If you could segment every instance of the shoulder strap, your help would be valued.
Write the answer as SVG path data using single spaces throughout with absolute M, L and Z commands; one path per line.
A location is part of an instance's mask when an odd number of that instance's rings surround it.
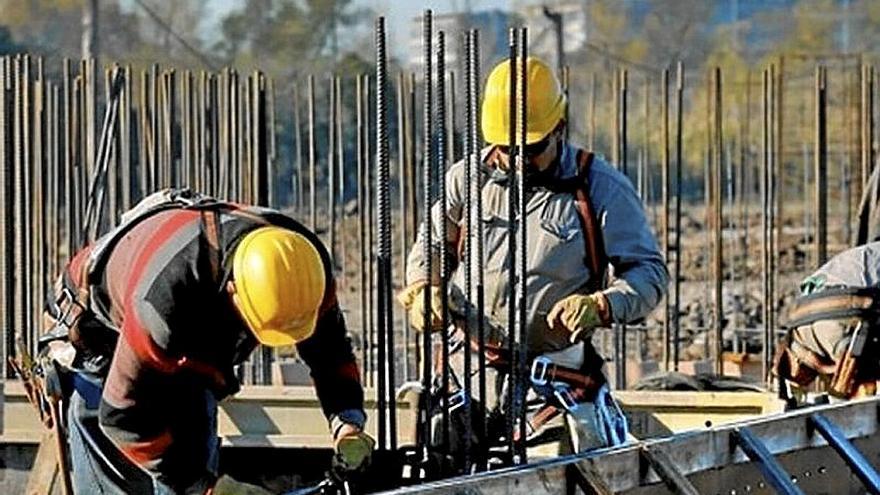
M 789 329 L 810 324 L 821 320 L 855 318 L 866 320 L 872 323 L 880 320 L 880 289 L 873 287 L 835 287 L 796 298 L 793 306 L 789 313 L 789 320 L 784 327 Z
M 604 248 L 601 230 L 591 204 L 589 196 L 589 173 L 594 157 L 594 153 L 584 150 L 578 150 L 577 155 L 578 170 L 576 187 L 574 188 L 575 204 L 583 232 L 586 252 L 585 262 L 593 275 L 589 284 L 591 290 L 600 290 L 605 284 L 608 261 Z

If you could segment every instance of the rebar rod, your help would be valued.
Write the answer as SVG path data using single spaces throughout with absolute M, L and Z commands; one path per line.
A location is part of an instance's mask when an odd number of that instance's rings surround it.
M 518 376 L 517 380 L 521 389 L 516 398 L 516 406 L 518 430 L 517 454 L 520 463 L 525 464 L 527 460 L 526 451 L 526 396 L 528 392 L 527 367 L 528 346 L 530 342 L 527 315 L 528 256 L 527 243 L 528 228 L 527 219 L 528 190 L 526 180 L 528 163 L 525 151 L 527 145 L 528 99 L 528 32 L 526 27 L 521 27 L 519 33 L 519 51 L 517 61 L 519 65 L 517 89 L 517 113 L 511 113 L 511 127 L 513 127 L 513 115 L 518 115 L 518 144 L 517 148 L 518 176 L 517 192 L 519 223 L 518 252 L 516 258 L 518 263 L 517 274 L 517 334 L 518 352 L 517 363 L 518 367 L 515 371 Z M 567 88 L 567 66 L 564 74 Z M 512 72 L 518 72 L 512 67 Z
M 713 219 L 712 223 L 713 233 L 713 251 L 714 301 L 713 305 L 714 347 L 713 355 L 715 372 L 720 376 L 723 372 L 723 328 L 722 324 L 723 312 L 723 240 L 722 236 L 723 220 L 722 216 L 723 198 L 722 182 L 723 154 L 724 145 L 723 140 L 722 76 L 720 67 L 715 67 L 713 71 L 712 83 L 713 91 L 713 154 L 712 191 Z
M 449 301 L 449 281 L 450 272 L 446 248 L 448 244 L 446 175 L 448 155 L 448 144 L 446 131 L 447 119 L 446 110 L 447 96 L 446 91 L 445 34 L 442 30 L 437 33 L 435 83 L 436 87 L 435 114 L 437 121 L 436 129 L 437 189 L 437 201 L 439 205 L 439 239 L 435 242 L 439 247 L 439 285 L 441 304 L 440 321 L 441 359 L 441 431 L 442 435 L 440 451 L 445 463 L 450 450 L 451 437 L 450 416 L 450 376 Z
M 480 127 L 480 114 L 478 109 L 480 89 L 480 50 L 478 30 L 471 30 L 471 56 L 470 75 L 471 85 L 468 97 L 470 101 L 470 127 L 468 131 L 468 137 L 471 142 L 470 171 L 475 193 L 474 216 L 476 227 L 473 236 L 476 242 L 476 277 L 474 290 L 476 301 L 477 333 L 478 399 L 481 407 L 486 408 L 487 402 L 486 346 L 485 333 L 485 298 L 484 281 L 485 253 L 483 215 L 483 174 L 480 150 L 480 141 L 478 131 Z M 479 422 L 481 438 L 487 438 L 487 422 L 484 415 Z M 482 466 L 477 466 L 486 470 L 487 448 L 484 444 L 483 450 L 478 453 Z
M 425 261 L 424 280 L 428 286 L 424 292 L 424 307 L 422 341 L 422 383 L 423 389 L 419 411 L 419 423 L 422 433 L 420 441 L 426 456 L 428 453 L 428 445 L 432 438 L 429 405 L 431 404 L 432 366 L 432 341 L 430 329 L 432 328 L 432 298 L 430 287 L 433 282 L 432 206 L 433 202 L 432 187 L 434 179 L 433 168 L 433 89 L 432 78 L 433 74 L 431 49 L 432 45 L 433 14 L 430 9 L 424 11 L 422 33 L 424 94 L 423 99 L 423 145 L 422 149 L 423 167 L 423 184 L 422 255 Z
M 670 135 L 669 122 L 669 69 L 663 69 L 661 77 L 661 131 L 662 135 L 661 154 L 661 201 L 662 205 L 661 242 L 665 260 L 668 266 L 671 252 L 669 238 L 670 207 L 669 186 L 670 179 L 669 174 L 670 160 L 669 139 Z M 672 315 L 672 298 L 668 295 L 664 299 L 663 336 L 663 352 L 662 357 L 663 369 L 667 371 L 671 370 L 672 348 L 670 326 Z
M 309 225 L 312 232 L 316 231 L 317 225 L 316 198 L 316 170 L 315 123 L 315 98 L 314 75 L 308 75 L 308 136 L 309 170 Z
M 334 271 L 338 266 L 337 262 L 336 213 L 337 208 L 336 185 L 337 178 L 336 155 L 336 100 L 335 75 L 329 75 L 328 87 L 327 146 L 327 201 L 328 229 L 327 233 L 328 247 Z
M 675 237 L 674 244 L 676 250 L 673 281 L 674 289 L 674 303 L 673 312 L 674 316 L 673 339 L 673 370 L 678 372 L 680 359 L 679 350 L 681 331 L 681 266 L 682 248 L 681 244 L 682 238 L 681 226 L 682 214 L 681 202 L 683 189 L 682 185 L 683 173 L 683 141 L 684 137 L 683 130 L 683 100 L 685 76 L 683 63 L 678 61 L 676 71 L 676 116 L 675 159 L 676 163 L 675 198 Z
M 508 109 L 507 191 L 507 250 L 508 250 L 505 268 L 507 272 L 507 302 L 508 318 L 507 341 L 511 364 L 508 373 L 508 392 L 506 412 L 506 425 L 505 432 L 509 454 L 513 459 L 518 451 L 518 447 L 514 434 L 515 423 L 517 418 L 517 405 L 518 397 L 521 392 L 518 373 L 518 350 L 516 346 L 517 314 L 516 310 L 517 294 L 516 288 L 517 280 L 517 267 L 515 258 L 517 250 L 516 238 L 517 220 L 516 222 L 517 192 L 515 153 L 517 142 L 516 122 L 517 108 L 517 77 L 518 33 L 516 28 L 509 28 L 508 35 L 509 96 Z
M 824 66 L 816 67 L 815 109 L 815 147 L 814 151 L 815 169 L 815 210 L 816 226 L 815 249 L 815 268 L 822 266 L 827 260 L 827 143 L 827 70 Z
M 378 379 L 379 449 L 395 451 L 397 447 L 396 436 L 396 413 L 394 396 L 395 380 L 395 362 L 392 287 L 392 231 L 390 201 L 390 166 L 387 103 L 387 92 L 388 87 L 385 20 L 380 16 L 376 21 L 376 141 L 377 177 L 376 185 L 377 233 L 378 240 L 376 263 L 378 293 L 377 298 L 377 311 L 378 361 L 380 368 Z
M 463 386 L 464 390 L 463 419 L 465 428 L 463 454 L 463 467 L 465 473 L 470 473 L 472 453 L 472 402 L 473 398 L 472 383 L 472 344 L 471 320 L 472 282 L 473 252 L 472 248 L 473 230 L 473 203 L 472 176 L 474 172 L 472 164 L 473 144 L 469 135 L 471 127 L 471 105 L 470 94 L 472 85 L 471 74 L 473 59 L 471 40 L 471 31 L 466 31 L 463 38 L 464 65 L 463 76 L 465 130 L 463 141 L 464 181 L 464 205 L 463 220 L 464 246 L 461 264 L 463 271 L 464 292 L 467 303 L 463 309 L 462 331 L 464 335 L 463 364 Z

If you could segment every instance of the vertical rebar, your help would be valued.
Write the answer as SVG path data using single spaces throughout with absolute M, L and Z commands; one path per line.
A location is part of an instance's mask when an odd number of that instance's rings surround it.
M 619 82 L 617 86 L 619 92 L 616 97 L 618 102 L 619 114 L 617 118 L 618 125 L 617 134 L 619 141 L 617 145 L 618 153 L 618 166 L 624 175 L 628 176 L 627 146 L 628 142 L 627 131 L 627 114 L 628 72 L 624 68 L 619 74 Z M 615 362 L 616 379 L 615 383 L 617 389 L 625 389 L 627 385 L 626 369 L 627 365 L 627 324 L 620 324 L 614 335 L 618 344 Z
M 815 268 L 821 267 L 827 260 L 827 123 L 826 119 L 827 113 L 827 70 L 824 66 L 816 67 L 815 109 L 815 147 L 814 151 L 815 169 L 815 210 L 816 226 L 815 249 Z
M 771 201 L 770 185 L 771 154 L 771 79 L 769 69 L 764 69 L 762 83 L 762 174 L 761 178 L 762 212 L 761 216 L 762 232 L 762 320 L 764 328 L 762 338 L 762 379 L 769 380 L 771 353 L 770 349 L 772 340 L 770 316 L 772 308 L 770 277 L 771 263 L 771 219 L 770 215 Z
M 434 180 L 433 173 L 433 122 L 432 115 L 433 111 L 432 56 L 432 43 L 433 15 L 430 9 L 423 11 L 423 82 L 424 86 L 423 107 L 423 215 L 422 223 L 423 255 L 425 265 L 424 280 L 428 287 L 424 292 L 424 306 L 425 310 L 422 337 L 422 382 L 423 390 L 419 412 L 419 422 L 422 432 L 421 441 L 427 456 L 427 447 L 432 438 L 431 431 L 430 414 L 432 375 L 432 342 L 430 329 L 432 328 L 432 304 L 430 287 L 433 282 L 432 216 L 431 211 L 433 202 L 432 189 Z
M 339 251 L 339 256 L 335 263 L 339 269 L 339 286 L 345 288 L 347 283 L 346 262 L 347 255 L 346 248 L 347 244 L 346 215 L 345 203 L 346 199 L 346 190 L 345 186 L 346 182 L 346 171 L 344 148 L 344 132 L 343 115 L 344 102 L 341 77 L 337 76 L 334 81 L 334 85 L 336 96 L 336 112 L 335 116 L 336 128 L 336 174 L 338 186 L 337 206 L 339 209 L 339 222 L 341 226 L 341 237 Z
M 485 334 L 484 247 L 483 202 L 482 198 L 483 184 L 483 174 L 480 151 L 480 141 L 478 131 L 480 127 L 480 113 L 478 109 L 480 89 L 480 56 L 479 31 L 471 30 L 471 51 L 470 78 L 471 83 L 468 96 L 470 103 L 470 124 L 467 136 L 471 143 L 471 153 L 469 160 L 475 198 L 473 218 L 476 224 L 476 230 L 471 237 L 476 239 L 476 277 L 474 289 L 476 301 L 477 333 L 478 399 L 481 407 L 485 408 L 487 403 L 486 347 Z M 479 423 L 481 438 L 487 438 L 487 426 L 486 417 L 481 417 Z M 478 453 L 483 468 L 486 468 L 487 448 L 484 444 L 483 450 Z
M 8 93 L 11 88 L 11 60 L 9 56 L 3 56 L 0 60 L 0 213 L 0 274 L 0 307 L 2 311 L 0 318 L 0 327 L 4 332 L 0 344 L 0 356 L 4 363 L 9 363 L 8 358 L 13 355 L 14 343 L 15 286 L 13 277 L 14 267 L 14 230 L 14 196 L 15 172 L 11 154 L 13 132 L 13 125 L 10 125 L 11 103 Z M 9 365 L 5 364 L 0 378 L 11 377 Z
M 511 364 L 508 373 L 508 394 L 506 412 L 506 427 L 505 431 L 509 454 L 514 460 L 519 449 L 514 435 L 517 417 L 517 408 L 520 391 L 517 340 L 517 318 L 516 305 L 517 299 L 516 282 L 517 268 L 515 256 L 517 251 L 516 236 L 517 222 L 516 216 L 517 200 L 516 196 L 517 190 L 515 154 L 517 139 L 516 117 L 518 108 L 517 101 L 517 79 L 518 31 L 514 28 L 509 28 L 508 36 L 509 96 L 508 110 L 507 191 L 508 196 L 507 207 L 507 252 L 506 266 L 507 276 L 508 332 L 507 339 Z
M 517 338 L 519 355 L 516 360 L 518 367 L 515 371 L 518 376 L 517 381 L 521 389 L 516 399 L 517 422 L 519 428 L 517 445 L 519 462 L 525 464 L 527 460 L 526 451 L 526 394 L 528 393 L 527 366 L 528 347 L 530 342 L 528 329 L 527 310 L 528 257 L 527 250 L 527 212 L 528 194 L 526 179 L 527 160 L 525 150 L 527 144 L 528 98 L 528 32 L 526 27 L 521 27 L 519 33 L 519 46 L 518 61 L 519 65 L 517 91 L 518 107 L 517 112 L 511 112 L 511 128 L 514 121 L 513 116 L 518 114 L 518 145 L 517 149 L 518 175 L 517 189 L 518 193 L 519 233 L 519 244 L 516 259 L 518 263 L 517 276 L 517 289 L 518 333 Z M 564 78 L 567 86 L 567 66 L 564 71 Z M 511 72 L 518 72 L 512 67 Z
M 469 135 L 471 127 L 471 107 L 470 94 L 472 82 L 471 77 L 471 68 L 473 56 L 471 42 L 471 31 L 466 31 L 463 39 L 464 65 L 463 76 L 465 130 L 463 139 L 464 181 L 464 205 L 463 220 L 464 248 L 461 262 L 463 271 L 464 292 L 467 303 L 463 309 L 464 315 L 462 325 L 465 343 L 463 351 L 463 383 L 465 402 L 463 406 L 463 417 L 465 429 L 463 455 L 463 465 L 465 474 L 470 472 L 472 454 L 471 449 L 472 421 L 471 417 L 472 393 L 472 352 L 471 345 L 472 341 L 471 322 L 472 281 L 473 253 L 472 249 L 473 227 L 472 211 L 473 202 L 472 177 L 473 171 L 471 158 L 473 151 L 473 144 Z
M 410 123 L 407 118 L 405 95 L 405 80 L 404 75 L 402 71 L 397 74 L 396 95 L 397 128 L 398 202 L 400 245 L 400 264 L 399 280 L 405 280 L 407 268 L 408 240 L 409 234 L 407 192 L 409 185 L 407 157 L 409 144 L 406 137 Z M 408 381 L 410 376 L 409 369 L 409 355 L 410 327 L 407 313 L 403 312 L 401 333 L 403 337 L 402 355 L 403 369 L 403 380 Z
M 366 205 L 365 190 L 367 186 L 366 173 L 367 175 L 364 145 L 365 136 L 364 127 L 364 117 L 365 109 L 363 99 L 363 74 L 358 74 L 356 80 L 356 124 L 357 128 L 356 141 L 357 180 L 358 186 L 357 194 L 359 253 L 359 284 L 361 327 L 362 370 L 365 383 L 370 384 L 371 377 L 370 358 L 370 345 L 368 329 L 369 325 L 368 302 L 368 286 L 367 269 L 369 261 L 366 243 Z
M 662 128 L 661 161 L 661 201 L 662 205 L 661 242 L 665 260 L 668 266 L 670 257 L 669 228 L 669 199 L 669 168 L 670 164 L 669 141 L 669 69 L 663 69 L 661 79 L 661 124 Z M 667 295 L 664 299 L 663 338 L 663 352 L 662 357 L 664 370 L 670 371 L 671 357 L 670 325 L 672 314 L 671 296 Z
M 439 283 L 441 302 L 440 322 L 441 352 L 441 430 L 442 434 L 441 447 L 444 463 L 449 451 L 451 435 L 449 407 L 450 389 L 450 358 L 449 319 L 448 281 L 450 273 L 446 248 L 448 241 L 446 188 L 447 154 L 448 144 L 446 132 L 446 102 L 445 33 L 440 30 L 437 34 L 435 83 L 436 87 L 435 112 L 437 123 L 436 127 L 437 187 L 437 200 L 439 204 L 439 238 L 436 243 L 440 246 L 439 265 Z
M 315 98 L 314 75 L 310 74 L 308 77 L 308 136 L 309 161 L 309 225 L 311 230 L 315 232 L 317 227 L 316 196 L 316 158 L 315 135 Z
M 722 326 L 723 312 L 723 247 L 722 236 L 723 220 L 722 216 L 723 200 L 722 175 L 723 163 L 723 131 L 722 84 L 720 67 L 715 67 L 713 71 L 712 85 L 713 91 L 713 152 L 712 156 L 713 166 L 712 175 L 713 235 L 713 252 L 714 300 L 713 307 L 714 345 L 713 360 L 716 374 L 721 375 L 723 371 L 723 330 Z
M 390 202 L 390 166 L 387 103 L 386 91 L 388 87 L 385 23 L 383 16 L 376 19 L 376 131 L 377 191 L 376 195 L 378 240 L 376 265 L 378 290 L 377 303 L 377 329 L 380 372 L 378 377 L 379 439 L 379 450 L 387 448 L 394 452 L 397 448 L 396 435 L 396 413 L 394 393 L 395 385 L 395 361 L 392 286 L 392 232 Z
M 676 79 L 676 126 L 675 159 L 676 163 L 675 198 L 675 230 L 674 244 L 676 250 L 673 281 L 674 287 L 674 304 L 673 311 L 674 317 L 673 340 L 673 371 L 679 371 L 679 347 L 681 331 L 681 323 L 680 319 L 681 309 L 681 265 L 682 249 L 681 242 L 682 238 L 681 231 L 682 210 L 681 206 L 683 169 L 683 100 L 685 76 L 683 64 L 680 60 L 677 64 Z
M 335 75 L 330 74 L 328 84 L 328 96 L 327 135 L 327 195 L 328 201 L 327 205 L 328 223 L 328 247 L 334 270 L 338 267 L 337 261 L 336 250 L 337 239 L 336 238 L 336 205 L 337 201 L 336 194 L 336 183 L 337 179 L 336 160 L 336 107 L 337 103 L 336 96 Z
M 294 183 L 292 186 L 295 196 L 295 206 L 298 214 L 302 216 L 304 207 L 303 186 L 303 145 L 300 113 L 299 85 L 295 83 L 293 87 L 293 131 L 295 144 L 294 173 Z

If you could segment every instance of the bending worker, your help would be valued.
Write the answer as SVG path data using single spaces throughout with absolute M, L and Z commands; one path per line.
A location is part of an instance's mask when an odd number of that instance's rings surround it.
M 533 392 L 545 398 L 544 411 L 564 412 L 575 452 L 622 442 L 626 434 L 625 420 L 610 396 L 601 368 L 602 362 L 589 342 L 595 328 L 642 319 L 659 303 L 667 288 L 668 273 L 641 203 L 629 179 L 600 157 L 566 142 L 566 100 L 555 74 L 544 62 L 531 57 L 527 61 L 528 78 L 526 155 L 527 211 L 527 321 Z M 479 170 L 483 206 L 482 225 L 485 260 L 472 259 L 472 271 L 484 270 L 487 331 L 486 338 L 489 349 L 505 346 L 510 282 L 508 275 L 508 214 L 509 172 L 514 159 L 509 148 L 510 63 L 506 61 L 497 65 L 488 77 L 482 103 L 481 122 L 483 136 L 488 145 L 482 149 Z M 460 260 L 459 246 L 463 238 L 466 164 L 459 160 L 446 173 L 448 217 L 442 220 L 439 202 L 433 205 L 434 260 L 439 259 L 441 248 L 454 260 Z M 419 330 L 424 330 L 424 291 L 431 290 L 432 331 L 440 331 L 441 307 L 438 263 L 427 280 L 422 252 L 424 239 L 419 236 L 408 257 L 407 287 L 397 297 L 409 311 L 409 321 Z M 494 351 L 486 360 L 502 377 L 508 374 L 510 364 L 498 359 Z M 462 268 L 455 265 L 450 292 L 463 293 Z M 530 415 L 528 431 L 537 434 L 548 414 Z M 462 308 L 453 293 L 450 299 L 453 322 Z M 441 243 L 441 223 L 446 221 L 448 237 Z M 488 408 L 497 412 L 505 406 L 497 401 Z M 613 268 L 613 275 L 606 285 L 606 266 Z M 502 391 L 500 380 L 495 390 Z
M 123 224 L 74 256 L 60 279 L 56 300 L 51 302 L 47 313 L 55 327 L 48 337 L 68 335 L 77 356 L 66 364 L 74 371 L 68 418 L 74 487 L 77 493 L 241 493 L 260 489 L 218 474 L 217 401 L 236 393 L 240 386 L 233 367 L 246 359 L 258 344 L 274 347 L 295 345 L 301 357 L 309 364 L 319 400 L 331 427 L 340 466 L 353 470 L 364 464 L 374 443 L 363 431 L 365 419 L 359 373 L 337 301 L 328 253 L 316 236 L 294 220 L 273 210 L 219 202 L 184 191 L 160 191 L 123 216 Z

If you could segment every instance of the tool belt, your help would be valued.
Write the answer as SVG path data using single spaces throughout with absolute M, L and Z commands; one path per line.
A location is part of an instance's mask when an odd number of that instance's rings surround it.
M 789 314 L 789 321 L 785 326 L 789 332 L 778 347 L 774 360 L 774 374 L 804 388 L 820 377 L 829 378 L 828 392 L 833 395 L 846 398 L 852 397 L 861 382 L 873 382 L 880 378 L 880 365 L 877 358 L 878 345 L 874 334 L 880 323 L 880 288 L 868 287 L 835 287 L 797 298 Z M 847 328 L 843 335 L 851 340 L 842 355 L 834 356 L 825 354 L 804 344 L 794 335 L 797 329 L 824 321 L 835 322 Z

